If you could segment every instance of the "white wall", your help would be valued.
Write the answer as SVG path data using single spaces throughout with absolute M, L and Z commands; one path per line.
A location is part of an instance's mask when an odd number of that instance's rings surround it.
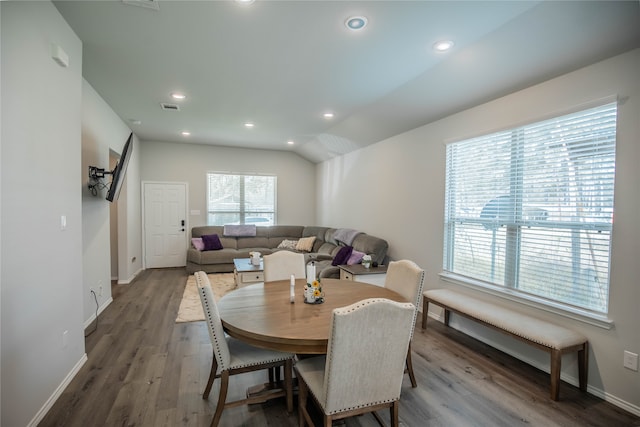
M 50 2 L 1 2 L 1 35 L 2 149 L 0 170 L 2 187 L 1 239 L 1 316 L 2 426 L 24 426 L 37 421 L 55 393 L 64 385 L 86 360 L 84 345 L 82 285 L 82 265 L 81 164 L 81 84 L 82 44 Z M 69 56 L 69 67 L 65 69 L 52 60 L 50 48 L 52 41 L 62 47 Z M 61 231 L 61 216 L 66 216 L 67 228 Z
M 188 202 L 188 211 L 197 210 L 201 214 L 189 216 L 189 227 L 206 225 L 206 173 L 222 171 L 236 173 L 277 174 L 277 194 L 278 224 L 289 225 L 315 225 L 315 166 L 295 153 L 280 151 L 272 151 L 174 143 L 143 141 L 141 157 L 141 180 L 146 181 L 187 182 L 189 187 Z
M 640 291 L 637 281 L 640 276 L 640 228 L 637 223 L 640 201 L 640 95 L 640 50 L 635 50 L 449 117 L 352 153 L 318 164 L 317 171 L 318 224 L 351 227 L 388 239 L 390 246 L 389 255 L 394 259 L 410 258 L 427 270 L 425 285 L 426 289 L 451 286 L 438 278 L 442 268 L 445 153 L 445 142 L 482 134 L 545 117 L 552 113 L 612 95 L 620 96 L 618 131 L 615 207 L 611 269 L 610 318 L 615 321 L 614 329 L 607 330 L 563 317 L 518 306 L 522 310 L 568 326 L 587 335 L 590 341 L 589 391 L 640 415 L 640 374 L 622 367 L 623 349 L 640 354 L 640 336 L 638 332 Z M 452 324 L 548 371 L 549 362 L 546 354 L 493 333 L 470 322 L 457 321 Z M 564 378 L 577 378 L 575 356 L 565 356 L 563 368 Z
M 98 302 L 98 314 L 111 302 L 111 289 L 110 212 L 111 204 L 105 198 L 107 189 L 100 190 L 97 196 L 93 196 L 86 185 L 88 181 L 88 166 L 94 166 L 111 171 L 110 151 L 120 153 L 131 131 L 92 87 L 83 79 L 82 90 L 82 171 L 83 265 L 83 294 L 85 326 L 96 318 L 96 302 L 90 290 L 94 288 Z M 134 175 L 138 168 L 139 157 L 132 157 L 126 176 Z M 127 280 L 132 275 L 128 270 L 128 264 L 118 267 L 119 276 Z M 126 180 L 118 205 L 129 206 L 126 202 L 121 202 L 124 198 L 124 189 L 129 182 L 134 182 L 133 187 L 138 188 L 137 181 Z M 103 181 L 106 185 L 110 182 L 111 176 L 107 175 Z M 102 286 L 102 295 L 98 292 Z M 134 206 L 140 206 L 138 201 Z

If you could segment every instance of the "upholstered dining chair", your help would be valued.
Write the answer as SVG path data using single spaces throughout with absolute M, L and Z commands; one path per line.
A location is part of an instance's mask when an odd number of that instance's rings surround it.
M 265 282 L 281 280 L 289 280 L 292 273 L 298 280 L 306 277 L 304 254 L 293 252 L 286 250 L 282 250 L 263 257 L 264 279 Z
M 299 387 L 299 427 L 314 426 L 307 408 L 307 399 L 309 392 L 322 411 L 324 426 L 331 426 L 331 421 L 371 412 L 382 425 L 382 419 L 375 411 L 389 407 L 392 426 L 398 426 L 398 409 L 406 354 L 411 335 L 410 324 L 414 316 L 414 305 L 410 303 L 401 303 L 381 298 L 374 298 L 361 301 L 345 307 L 334 309 L 330 322 L 327 355 L 300 359 L 295 366 Z
M 411 325 L 411 338 L 413 337 L 419 304 L 422 293 L 425 271 L 412 261 L 408 260 L 400 260 L 398 261 L 393 261 L 389 263 L 385 280 L 385 287 L 398 293 L 415 305 L 414 319 Z M 411 355 L 411 342 L 410 342 L 406 358 L 406 371 L 408 374 L 413 388 L 417 387 L 417 383 L 413 369 Z
M 203 394 L 203 399 L 208 399 L 215 378 L 221 378 L 219 396 L 211 426 L 214 427 L 218 426 L 222 413 L 225 408 L 254 403 L 261 403 L 268 399 L 285 396 L 288 411 L 293 412 L 292 370 L 294 354 L 263 349 L 255 347 L 233 338 L 225 335 L 221 320 L 208 277 L 203 271 L 195 272 L 196 282 L 206 319 L 213 348 L 213 358 L 209 378 Z M 278 368 L 284 365 L 284 389 L 271 393 L 267 396 L 257 396 L 230 402 L 226 402 L 229 380 L 230 376 L 248 372 L 274 368 Z

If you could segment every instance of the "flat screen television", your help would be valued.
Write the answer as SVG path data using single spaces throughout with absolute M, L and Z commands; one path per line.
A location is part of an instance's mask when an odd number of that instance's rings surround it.
M 111 170 L 112 179 L 106 198 L 109 202 L 117 201 L 124 181 L 127 168 L 133 149 L 133 133 L 131 133 L 128 138 L 125 144 L 121 156 L 112 172 Z

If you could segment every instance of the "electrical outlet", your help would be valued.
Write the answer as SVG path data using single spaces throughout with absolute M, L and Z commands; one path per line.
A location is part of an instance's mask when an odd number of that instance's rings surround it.
M 638 354 L 630 352 L 631 351 L 624 351 L 624 355 L 623 366 L 628 369 L 635 371 L 638 371 Z
M 65 330 L 62 335 L 62 347 L 65 348 L 67 347 L 68 343 L 68 330 Z
M 103 293 L 103 287 L 101 284 L 99 287 L 99 291 L 98 296 L 102 297 Z

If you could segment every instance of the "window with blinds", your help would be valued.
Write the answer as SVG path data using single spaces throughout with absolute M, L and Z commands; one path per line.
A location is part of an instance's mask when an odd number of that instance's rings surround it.
M 488 135 L 448 144 L 446 154 L 444 270 L 513 292 L 531 295 L 540 299 L 599 313 L 608 313 L 610 244 L 613 216 L 617 103 L 611 103 L 575 113 Z
M 208 225 L 243 224 L 254 224 L 258 226 L 274 225 L 276 221 L 276 176 L 214 173 L 207 173 L 207 210 L 208 216 L 207 221 Z

